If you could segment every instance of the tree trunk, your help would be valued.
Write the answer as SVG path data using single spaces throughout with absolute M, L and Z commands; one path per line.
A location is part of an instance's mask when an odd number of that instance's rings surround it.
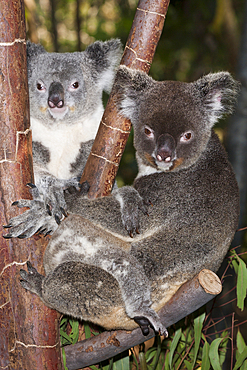
M 0 45 L 0 118 L 1 124 L 0 137 L 0 190 L 1 196 L 0 209 L 1 225 L 7 224 L 10 218 L 16 215 L 16 208 L 10 207 L 13 201 L 22 198 L 28 198 L 29 194 L 26 184 L 33 181 L 31 142 L 31 133 L 29 129 L 29 108 L 27 79 L 24 5 L 22 0 L 9 0 L 0 2 L 0 28 L 1 32 Z M 36 242 L 34 238 L 26 240 L 14 239 L 6 240 L 2 238 L 3 227 L 1 227 L 0 293 L 0 368 L 9 369 L 61 369 L 58 329 L 58 320 L 59 316 L 56 312 L 45 307 L 37 296 L 24 290 L 19 283 L 19 268 L 31 259 L 34 266 L 40 268 L 42 264 L 45 239 L 40 239 Z
M 90 186 L 88 197 L 93 198 L 109 195 L 111 191 L 112 187 L 125 146 L 131 129 L 131 125 L 130 121 L 122 117 L 118 112 L 115 103 L 115 96 L 111 94 L 108 101 L 103 117 L 90 154 L 81 179 L 81 183 L 87 180 Z M 157 45 L 162 32 L 166 14 L 170 0 L 158 0 L 154 2 L 147 0 L 140 0 L 138 4 L 137 9 L 130 33 L 125 48 L 121 63 L 131 68 L 144 71 L 148 74 Z

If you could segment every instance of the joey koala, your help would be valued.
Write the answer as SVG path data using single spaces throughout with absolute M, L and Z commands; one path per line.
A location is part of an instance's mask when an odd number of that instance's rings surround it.
M 225 151 L 212 128 L 219 118 L 232 112 L 240 85 L 226 72 L 209 74 L 194 82 L 188 83 L 169 81 L 157 82 L 145 74 L 123 66 L 118 70 L 115 88 L 119 95 L 118 105 L 122 114 L 131 120 L 134 128 L 134 142 L 139 171 L 132 187 L 127 186 L 117 190 L 107 197 L 90 200 L 79 195 L 71 194 L 65 195 L 70 215 L 61 224 L 51 238 L 44 256 L 45 276 L 40 275 L 28 262 L 28 271 L 20 270 L 23 287 L 39 295 L 45 304 L 63 313 L 99 324 L 107 329 L 133 329 L 139 324 L 146 335 L 150 324 L 155 330 L 167 334 L 166 330 L 159 317 L 157 312 L 172 296 L 180 286 L 204 268 L 217 271 L 228 249 L 237 227 L 239 211 L 239 198 L 237 182 Z M 132 239 L 125 234 L 120 219 L 128 205 L 138 204 L 140 198 L 153 204 L 149 209 L 149 217 L 139 212 L 141 234 L 134 234 Z
M 103 112 L 102 95 L 103 91 L 110 92 L 115 74 L 116 67 L 120 60 L 122 49 L 120 40 L 113 39 L 105 42 L 97 41 L 88 47 L 84 52 L 64 53 L 48 53 L 42 46 L 28 42 L 27 47 L 28 75 L 30 106 L 30 119 L 33 142 L 33 154 L 34 174 L 36 187 L 30 184 L 33 201 L 23 200 L 13 203 L 19 207 L 29 207 L 30 209 L 23 214 L 10 220 L 6 228 L 11 228 L 5 237 L 28 237 L 35 233 L 42 226 L 41 230 L 45 232 L 51 232 L 55 230 L 63 214 L 66 215 L 66 204 L 63 193 L 66 188 L 74 185 L 78 186 L 78 179 L 82 174 L 84 167 L 92 146 Z M 38 212 L 40 222 L 32 223 Z

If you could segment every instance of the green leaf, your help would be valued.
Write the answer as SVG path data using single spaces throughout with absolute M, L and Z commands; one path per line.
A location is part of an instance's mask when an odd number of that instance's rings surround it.
M 233 370 L 235 370 L 239 369 L 239 368 L 247 358 L 247 347 L 244 347 L 246 348 L 242 351 L 238 357 L 238 358 L 234 367 Z
M 123 356 L 123 357 L 113 362 L 113 366 L 112 369 L 115 370 L 128 370 L 130 366 L 129 365 L 129 356 L 127 351 L 127 356 Z
M 72 338 L 72 342 L 73 344 L 77 343 L 79 336 L 79 324 L 78 320 L 74 319 L 70 319 L 69 322 L 71 326 L 72 329 L 71 330 L 70 337 Z
M 173 356 L 174 353 L 178 343 L 181 337 L 182 330 L 181 328 L 179 329 L 175 332 L 174 337 L 171 344 L 169 356 L 169 364 L 170 368 L 172 368 L 172 364 Z
M 144 352 L 140 352 L 139 354 L 140 368 L 142 370 L 147 370 L 147 365 Z
M 67 366 L 66 365 L 66 357 L 65 350 L 66 349 L 62 348 L 62 354 L 63 360 L 64 370 L 68 370 Z
M 60 331 L 60 336 L 64 338 L 70 343 L 74 342 L 73 341 L 71 337 L 65 332 L 61 330 Z
M 87 339 L 91 337 L 91 332 L 88 322 L 84 322 L 83 325 L 84 325 L 85 337 Z
M 243 352 L 246 347 L 246 345 L 243 337 L 239 329 L 238 330 L 236 337 L 237 350 L 236 351 L 236 357 L 238 360 L 239 355 Z
M 201 368 L 204 370 L 209 370 L 210 368 L 209 350 L 209 344 L 206 340 L 205 338 L 205 342 L 203 347 L 202 356 L 202 361 Z
M 194 334 L 195 340 L 194 355 L 194 359 L 192 364 L 193 364 L 192 368 L 193 368 L 196 362 L 196 360 L 200 344 L 200 339 L 201 341 L 203 323 L 205 318 L 206 313 L 204 313 L 194 319 Z
M 220 343 L 222 342 L 222 338 L 216 338 L 211 344 L 209 350 L 209 356 L 211 364 L 214 370 L 221 370 L 222 368 L 220 364 L 220 360 L 218 351 Z
M 244 306 L 244 301 L 246 297 L 247 287 L 247 270 L 245 262 L 240 258 L 239 259 L 239 264 L 237 280 L 237 305 L 243 312 Z
M 190 362 L 186 360 L 184 360 L 184 363 L 187 369 L 189 370 L 193 370 L 193 364 Z

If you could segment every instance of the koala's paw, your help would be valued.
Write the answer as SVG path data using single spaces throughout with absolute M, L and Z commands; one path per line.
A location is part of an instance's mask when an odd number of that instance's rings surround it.
M 21 279 L 20 282 L 21 284 L 25 289 L 30 291 L 36 294 L 41 297 L 42 295 L 42 282 L 44 278 L 45 277 L 38 273 L 36 269 L 32 266 L 30 262 L 28 260 L 27 264 L 28 272 L 25 270 L 21 269 L 20 272 Z
M 149 333 L 149 327 L 152 326 L 155 331 L 156 332 L 163 336 L 168 337 L 168 332 L 164 325 L 161 322 L 159 317 L 156 313 L 156 312 L 151 309 L 148 309 L 146 313 L 144 310 L 143 315 L 134 316 L 133 318 L 134 320 L 140 327 L 144 336 L 147 336 Z
M 32 184 L 28 184 L 31 190 L 33 200 L 22 199 L 11 204 L 20 208 L 26 207 L 30 209 L 18 216 L 11 218 L 8 224 L 3 226 L 4 228 L 8 229 L 8 233 L 2 236 L 6 239 L 17 237 L 21 239 L 30 237 L 36 233 L 45 234 L 52 234 L 56 229 L 61 219 L 57 220 L 52 214 L 49 207 L 45 203 L 40 195 L 38 190 L 36 186 Z
M 127 231 L 131 238 L 134 233 L 139 234 L 140 225 L 139 224 L 139 213 L 140 211 L 144 214 L 148 216 L 148 205 L 134 188 L 129 186 L 125 186 L 125 187 L 118 189 L 116 193 L 116 198 L 119 202 L 121 207 L 121 217 L 123 225 Z

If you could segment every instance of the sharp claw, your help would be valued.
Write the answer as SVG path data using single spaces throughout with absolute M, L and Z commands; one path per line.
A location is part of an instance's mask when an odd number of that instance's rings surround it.
M 59 215 L 55 215 L 55 220 L 58 225 L 60 225 L 61 222 L 59 217 L 57 216 Z
M 41 226 L 37 231 L 36 233 L 39 235 L 39 234 L 43 234 L 44 232 L 45 230 L 46 232 L 46 228 L 44 228 Z
M 47 233 L 43 235 L 45 236 L 49 235 L 52 231 L 53 230 L 51 230 L 50 230 L 46 232 Z
M 6 228 L 11 228 L 13 226 L 10 224 L 6 225 L 3 225 L 3 228 L 8 229 Z
M 27 236 L 24 234 L 20 235 L 17 237 L 20 239 L 25 239 Z
M 137 227 L 135 231 L 136 231 L 136 234 L 140 234 L 139 229 Z
M 65 217 L 69 216 L 68 215 L 64 208 L 62 207 L 60 207 L 60 209 L 62 213 L 64 216 Z
M 7 234 L 2 236 L 4 237 L 2 238 L 8 239 L 12 238 L 11 234 Z
M 11 206 L 15 206 L 18 205 L 19 202 L 18 201 L 14 201 L 11 205 Z
M 46 204 L 46 208 L 49 215 L 50 216 L 52 216 L 51 208 L 49 204 Z
M 133 238 L 133 234 L 132 231 L 128 231 L 130 237 Z
M 160 335 L 162 335 L 166 338 L 168 338 L 168 334 L 169 335 L 167 330 L 165 329 L 163 333 L 161 333 L 160 329 L 159 331 Z
M 35 184 L 31 183 L 27 183 L 26 186 L 30 188 L 36 188 Z

